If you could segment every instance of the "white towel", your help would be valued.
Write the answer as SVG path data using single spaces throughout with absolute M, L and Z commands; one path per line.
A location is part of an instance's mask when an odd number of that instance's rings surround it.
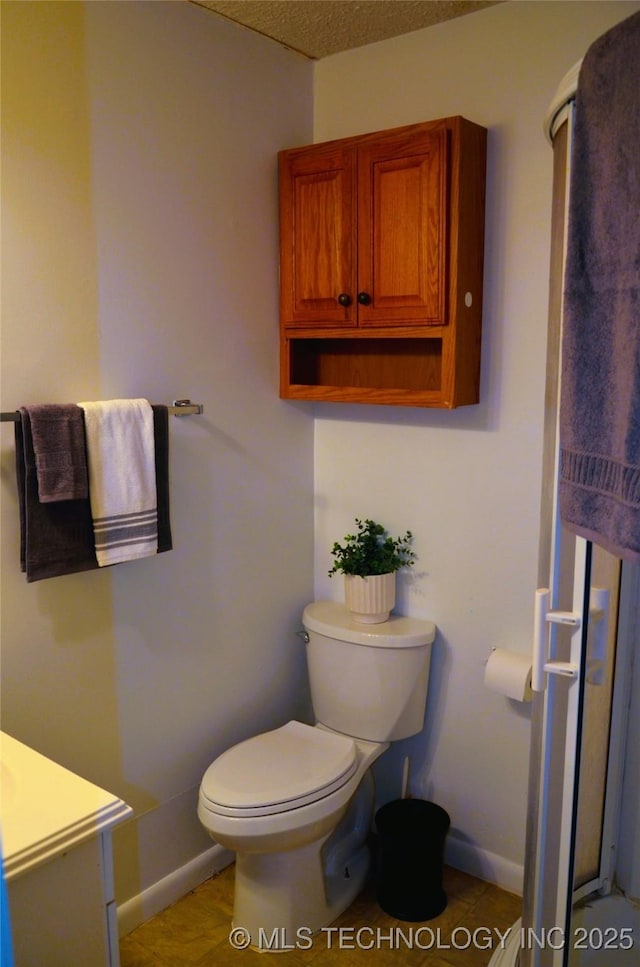
M 157 501 L 154 444 L 153 411 L 148 401 L 143 399 L 79 402 L 85 416 L 90 500 L 96 552 L 99 567 L 155 555 L 158 548 L 157 525 Z

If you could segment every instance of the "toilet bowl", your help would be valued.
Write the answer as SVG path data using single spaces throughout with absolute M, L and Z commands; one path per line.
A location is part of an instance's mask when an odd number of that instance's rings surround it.
M 255 947 L 273 949 L 294 945 L 300 928 L 310 935 L 331 922 L 358 895 L 368 871 L 368 856 L 365 844 L 374 809 L 373 784 L 367 769 L 389 744 L 354 740 L 323 728 L 292 721 L 277 729 L 246 740 L 222 755 L 209 767 L 202 781 L 197 816 L 213 838 L 224 847 L 236 851 L 236 874 L 233 925 L 247 930 Z
M 317 721 L 313 726 L 295 720 L 239 743 L 220 755 L 208 768 L 200 785 L 198 819 L 217 843 L 236 852 L 236 868 L 233 925 L 246 931 L 253 947 L 263 950 L 282 950 L 333 922 L 359 894 L 368 873 L 369 857 L 366 841 L 374 812 L 374 789 L 370 766 L 396 740 L 421 731 L 425 709 L 431 644 L 436 633 L 433 623 L 394 616 L 379 625 L 357 625 L 342 606 L 332 602 L 318 602 L 306 607 L 303 618 L 313 707 Z

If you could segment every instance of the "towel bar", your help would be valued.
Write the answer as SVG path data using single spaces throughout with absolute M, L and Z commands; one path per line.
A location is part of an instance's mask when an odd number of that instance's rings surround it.
M 173 405 L 167 407 L 169 414 L 179 417 L 191 415 L 201 415 L 204 410 L 203 404 L 194 404 L 188 399 L 173 400 Z M 0 412 L 0 422 L 17 422 L 21 415 L 16 411 L 10 412 Z

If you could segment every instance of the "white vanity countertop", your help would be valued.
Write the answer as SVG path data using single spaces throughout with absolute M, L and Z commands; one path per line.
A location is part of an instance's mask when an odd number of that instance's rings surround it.
M 132 814 L 132 809 L 122 800 L 49 759 L 5 733 L 0 731 L 0 821 L 5 875 L 8 881 L 34 867 L 105 831 Z

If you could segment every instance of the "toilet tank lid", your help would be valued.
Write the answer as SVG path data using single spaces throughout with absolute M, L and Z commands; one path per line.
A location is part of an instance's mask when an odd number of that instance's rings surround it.
M 407 648 L 423 646 L 433 642 L 436 632 L 436 626 L 432 621 L 391 614 L 388 620 L 377 624 L 367 625 L 354 621 L 351 614 L 343 604 L 332 601 L 317 601 L 306 606 L 303 613 L 303 624 L 305 629 L 331 638 L 374 647 L 397 648 Z

